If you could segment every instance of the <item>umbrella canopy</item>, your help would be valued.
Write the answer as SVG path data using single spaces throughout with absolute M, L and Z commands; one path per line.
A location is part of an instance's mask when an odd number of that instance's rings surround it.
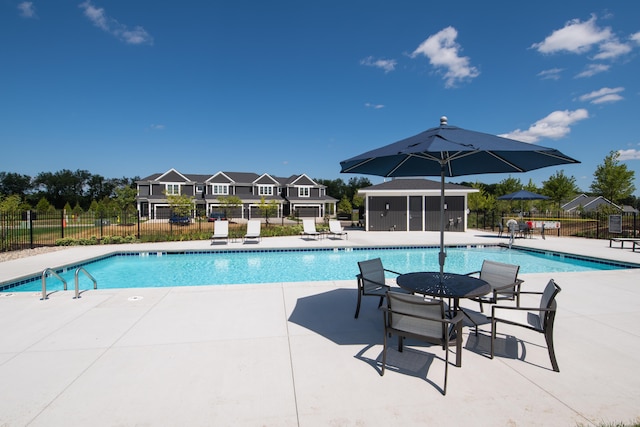
M 498 197 L 497 200 L 519 200 L 523 201 L 530 200 L 548 200 L 549 197 L 524 190 L 519 190 L 519 191 Z
M 439 127 L 429 129 L 419 134 L 362 154 L 340 162 L 342 173 L 352 173 L 374 175 L 385 177 L 441 176 L 440 231 L 440 249 L 439 260 L 441 278 L 443 275 L 445 259 L 444 246 L 444 178 L 476 174 L 524 172 L 555 165 L 578 163 L 580 162 L 554 149 L 492 135 L 447 125 L 447 117 L 442 117 Z

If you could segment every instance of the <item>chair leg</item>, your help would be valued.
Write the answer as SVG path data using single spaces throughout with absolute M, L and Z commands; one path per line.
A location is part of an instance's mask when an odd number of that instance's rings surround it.
M 381 296 L 380 299 L 378 306 L 379 309 L 381 307 L 384 300 L 384 296 Z
M 547 344 L 548 349 L 551 363 L 552 367 L 555 372 L 559 372 L 559 369 L 555 354 L 554 346 L 553 341 L 552 331 L 549 330 L 545 332 L 545 337 Z
M 462 349 L 462 325 L 459 323 L 456 329 L 457 329 L 456 336 L 456 367 L 461 367 Z
M 386 362 L 387 344 L 387 332 L 385 327 L 385 329 L 383 341 L 383 356 L 382 363 L 381 376 L 383 376 L 385 371 Z
M 447 344 L 445 351 L 445 367 L 444 380 L 443 395 L 446 395 L 447 383 L 448 374 L 449 358 L 449 351 L 448 346 Z
M 491 323 L 491 342 L 490 349 L 491 347 L 490 354 L 490 358 L 493 359 L 494 357 L 494 343 L 496 336 L 497 323 L 493 317 L 492 316 Z
M 358 291 L 358 297 L 356 310 L 354 318 L 355 316 L 356 320 L 358 317 L 361 304 L 361 293 L 362 292 Z
M 400 336 L 398 336 L 398 352 L 403 352 L 403 345 L 404 337 Z

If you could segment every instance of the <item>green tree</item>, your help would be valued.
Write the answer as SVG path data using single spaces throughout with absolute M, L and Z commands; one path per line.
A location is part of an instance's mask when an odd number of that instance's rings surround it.
M 504 195 L 514 193 L 524 188 L 520 180 L 521 179 L 509 177 L 499 182 L 496 186 L 496 191 L 495 193 L 497 197 Z
M 573 197 L 580 192 L 580 191 L 576 184 L 576 179 L 572 176 L 569 177 L 565 175 L 563 170 L 559 170 L 547 180 L 543 182 L 541 193 L 551 198 L 552 201 L 558 204 L 559 207 L 562 202 L 568 201 Z
M 233 195 L 227 196 L 221 196 L 217 198 L 220 203 L 220 207 L 222 208 L 226 218 L 232 218 L 228 213 L 233 212 L 243 204 L 242 199 L 237 196 Z
M 17 195 L 23 197 L 32 190 L 31 177 L 27 175 L 23 175 L 9 172 L 0 172 L 0 195 Z
M 347 197 L 345 194 L 338 203 L 337 208 L 338 212 L 343 213 L 351 214 L 353 208 L 351 203 Z
M 620 163 L 619 159 L 620 153 L 616 151 L 611 151 L 605 158 L 603 164 L 599 165 L 594 174 L 594 180 L 591 185 L 591 191 L 602 196 L 612 202 L 617 204 L 623 199 L 630 197 L 635 190 L 634 179 L 635 171 L 628 170 L 627 165 Z
M 496 204 L 496 199 L 493 195 L 488 193 L 485 188 L 484 184 L 477 182 L 470 185 L 471 187 L 480 190 L 476 193 L 470 193 L 468 196 L 468 209 L 475 211 L 485 211 L 494 209 Z
M 195 207 L 194 198 L 190 196 L 182 194 L 180 195 L 173 195 L 167 194 L 166 196 L 172 212 L 176 215 L 181 216 L 191 216 L 191 213 Z
M 0 212 L 5 213 L 15 213 L 22 210 L 22 202 L 20 196 L 16 194 L 5 196 L 0 193 Z
M 47 199 L 43 197 L 38 201 L 38 202 L 36 206 L 36 211 L 39 213 L 44 213 L 48 212 L 51 206 Z
M 258 208 L 260 215 L 265 218 L 265 223 L 269 225 L 269 218 L 276 215 L 278 210 L 278 201 L 274 200 L 267 202 L 264 196 L 262 196 L 259 204 Z
M 114 202 L 121 212 L 127 213 L 134 210 L 137 190 L 127 185 L 118 187 L 114 190 L 115 194 Z

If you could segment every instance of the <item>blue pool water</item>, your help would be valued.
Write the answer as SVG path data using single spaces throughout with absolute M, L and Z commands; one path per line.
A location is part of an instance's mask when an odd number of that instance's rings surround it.
M 178 253 L 128 253 L 116 255 L 82 265 L 84 269 L 96 279 L 99 289 L 234 284 L 339 280 L 353 280 L 358 272 L 357 261 L 380 257 L 385 268 L 400 272 L 425 271 L 438 271 L 438 248 L 418 248 L 342 249 L 328 250 L 230 251 Z M 576 258 L 550 253 L 542 253 L 495 247 L 447 248 L 445 271 L 463 273 L 479 270 L 484 259 L 520 265 L 520 273 L 557 272 L 578 272 L 626 268 L 631 266 Z M 28 282 L 9 289 L 13 292 L 41 290 L 41 280 L 36 278 Z M 74 288 L 74 275 L 77 265 L 58 272 L 67 282 L 69 290 Z M 51 277 L 47 281 L 47 291 L 62 290 L 62 284 L 58 279 Z M 86 276 L 80 274 L 80 289 L 91 289 L 94 285 Z

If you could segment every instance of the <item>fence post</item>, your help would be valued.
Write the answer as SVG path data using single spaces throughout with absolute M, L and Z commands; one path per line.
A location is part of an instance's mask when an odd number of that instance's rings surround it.
M 30 242 L 30 248 L 32 249 L 34 248 L 34 244 L 33 225 L 33 212 L 34 211 L 31 210 L 27 211 L 29 224 Z
M 137 239 L 140 239 L 141 235 L 141 230 L 140 223 L 141 217 L 140 212 L 141 211 L 137 210 Z
M 60 211 L 61 213 L 60 220 L 61 238 L 64 239 L 65 220 L 65 214 L 64 209 Z
M 596 239 L 599 239 L 600 229 L 600 213 L 597 213 L 596 211 Z

